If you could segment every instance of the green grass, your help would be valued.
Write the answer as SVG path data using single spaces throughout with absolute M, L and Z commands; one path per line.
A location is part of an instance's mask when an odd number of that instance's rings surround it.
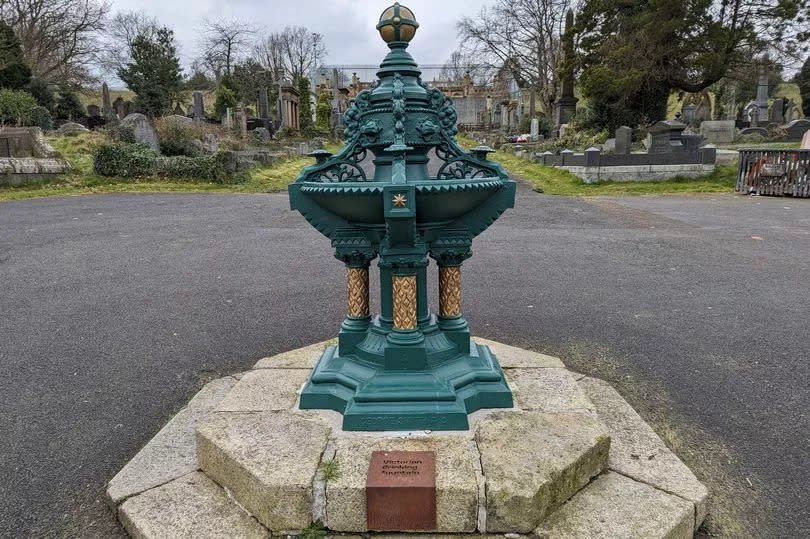
M 664 181 L 632 182 L 603 181 L 591 184 L 587 184 L 566 170 L 534 163 L 523 158 L 498 150 L 491 159 L 498 161 L 512 174 L 551 195 L 576 195 L 583 196 L 606 195 L 646 195 L 713 192 L 729 192 L 733 190 L 736 180 L 736 166 L 717 166 L 711 175 L 700 178 L 678 178 Z
M 128 179 L 104 177 L 94 174 L 92 170 L 92 154 L 95 149 L 106 142 L 103 135 L 95 133 L 86 133 L 73 137 L 57 137 L 50 139 L 50 143 L 71 163 L 73 171 L 55 180 L 36 182 L 16 187 L 0 186 L 0 201 L 37 197 L 62 196 L 107 193 L 177 192 L 258 193 L 268 193 L 282 191 L 296 178 L 302 168 L 313 163 L 313 159 L 306 156 L 276 159 L 273 163 L 252 168 L 248 172 L 248 178 L 245 182 L 234 184 L 207 183 L 194 180 L 157 181 L 151 178 L 146 178 L 140 181 Z
M 79 195 L 105 193 L 184 192 L 237 193 L 269 193 L 283 191 L 298 175 L 303 167 L 312 164 L 313 160 L 305 156 L 278 159 L 271 164 L 250 169 L 247 181 L 235 184 L 206 183 L 190 180 L 158 181 L 150 178 L 139 181 L 98 176 L 92 172 L 92 152 L 105 142 L 104 136 L 97 133 L 86 133 L 72 137 L 54 137 L 49 142 L 74 166 L 72 171 L 56 180 L 36 182 L 16 187 L 0 186 L 0 201 L 37 197 Z M 656 182 L 619 182 L 607 181 L 588 185 L 568 172 L 557 168 L 544 166 L 499 150 L 492 157 L 518 178 L 551 195 L 641 195 L 732 191 L 735 183 L 736 166 L 718 166 L 712 175 L 696 179 L 678 179 Z M 460 137 L 460 143 L 468 148 L 477 144 L 472 139 Z M 339 148 L 331 143 L 326 148 L 335 153 Z
M 565 170 L 532 162 L 509 152 L 497 151 L 490 158 L 498 162 L 517 178 L 543 190 L 545 194 L 577 196 L 616 195 L 647 195 L 716 192 L 731 192 L 736 182 L 737 166 L 716 166 L 713 174 L 700 178 L 677 178 L 665 181 L 629 182 L 604 181 L 592 184 L 587 184 L 579 178 Z M 459 136 L 459 142 L 464 148 L 474 147 L 478 142 L 463 136 Z

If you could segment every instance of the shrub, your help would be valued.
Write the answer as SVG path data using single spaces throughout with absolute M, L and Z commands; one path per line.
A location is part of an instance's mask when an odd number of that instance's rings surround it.
M 120 142 L 134 144 L 137 142 L 135 137 L 134 128 L 130 125 L 123 125 L 118 123 L 112 125 L 107 128 L 110 138 L 115 142 Z
M 159 120 L 155 122 L 155 126 L 162 154 L 169 156 L 187 156 L 192 157 L 200 154 L 199 148 L 195 145 L 195 141 L 199 140 L 201 135 L 196 127 L 192 124 L 172 119 L 173 120 Z
M 85 110 L 76 92 L 68 88 L 61 90 L 57 99 L 55 107 L 55 114 L 58 119 L 73 121 L 85 115 Z
M 217 119 L 221 119 L 225 114 L 228 108 L 234 108 L 237 104 L 237 98 L 235 92 L 223 83 L 217 88 L 215 100 L 214 109 Z
M 2 89 L 0 92 L 0 125 L 4 125 L 12 123 L 18 126 L 26 124 L 30 122 L 34 109 L 38 106 L 36 101 L 32 95 L 26 92 L 7 89 Z
M 93 166 L 94 172 L 102 176 L 130 178 L 148 176 L 154 173 L 156 166 L 157 156 L 154 151 L 145 146 L 122 142 L 118 142 L 101 148 L 95 151 Z
M 163 178 L 201 180 L 219 183 L 237 183 L 246 180 L 245 169 L 239 161 L 235 153 L 228 151 L 221 151 L 214 155 L 193 157 L 181 156 L 162 157 L 157 159 L 156 176 Z
M 38 127 L 44 131 L 48 131 L 53 129 L 53 119 L 48 109 L 42 106 L 38 106 L 33 109 L 30 121 L 30 125 Z
M 211 162 L 209 156 L 199 157 L 179 156 L 162 157 L 158 159 L 156 170 L 156 175 L 163 178 L 209 179 Z
M 119 142 L 99 148 L 95 153 L 93 165 L 94 172 L 102 176 L 127 178 L 146 177 L 156 177 L 166 179 L 191 180 L 200 180 L 221 183 L 237 183 L 246 179 L 245 170 L 234 153 L 226 151 L 209 156 L 173 156 L 161 157 L 145 146 L 134 144 Z
M 32 78 L 28 86 L 27 90 L 37 101 L 40 106 L 47 108 L 50 112 L 54 109 L 55 103 L 55 96 L 53 91 L 48 83 L 42 79 L 36 78 Z

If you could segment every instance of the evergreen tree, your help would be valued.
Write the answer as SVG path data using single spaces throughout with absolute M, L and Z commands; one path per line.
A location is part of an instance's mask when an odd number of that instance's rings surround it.
M 55 107 L 55 114 L 57 119 L 73 121 L 77 120 L 86 113 L 76 92 L 68 88 L 66 88 L 60 91 Z
M 136 38 L 132 46 L 132 61 L 118 72 L 119 78 L 136 94 L 135 103 L 139 110 L 148 116 L 155 117 L 170 111 L 173 103 L 181 98 L 183 79 L 174 41 L 174 33 L 164 26 L 158 30 L 154 38 L 143 35 Z
M 718 9 L 718 3 L 704 0 L 649 0 L 643 1 L 585 0 L 573 31 L 579 35 L 581 82 L 583 92 L 590 102 L 594 123 L 601 127 L 613 128 L 620 124 L 648 123 L 663 119 L 670 90 L 700 92 L 721 80 L 734 70 L 755 69 L 761 58 L 771 52 L 791 56 L 803 47 L 807 37 L 803 26 L 810 7 L 794 0 L 727 0 Z
M 330 126 L 331 108 L 328 94 L 324 91 L 319 93 L 316 111 L 316 126 L 319 130 L 328 131 Z
M 28 85 L 31 78 L 31 70 L 25 63 L 22 49 L 19 40 L 11 26 L 4 22 L 0 22 L 0 88 L 6 88 L 14 90 L 24 89 Z
M 224 83 L 221 82 L 216 92 L 214 111 L 217 118 L 222 118 L 226 113 L 227 109 L 236 107 L 238 101 L 236 97 L 236 93 Z
M 313 131 L 313 124 L 312 111 L 310 99 L 310 82 L 308 78 L 301 76 L 298 80 L 297 88 L 299 93 L 298 111 L 299 115 L 299 130 L 304 133 Z
M 802 107 L 805 117 L 810 117 L 810 55 L 805 61 L 800 71 L 796 76 L 795 81 L 798 85 L 802 103 Z
M 49 84 L 45 81 L 39 78 L 32 78 L 26 90 L 37 100 L 38 104 L 52 112 L 54 111 L 55 103 L 55 96 Z
M 272 85 L 272 78 L 267 70 L 253 58 L 249 58 L 234 64 L 230 77 L 224 76 L 223 79 L 227 78 L 229 87 L 235 91 L 237 99 L 245 104 L 257 104 L 259 95 L 259 90 L 263 85 L 269 87 Z

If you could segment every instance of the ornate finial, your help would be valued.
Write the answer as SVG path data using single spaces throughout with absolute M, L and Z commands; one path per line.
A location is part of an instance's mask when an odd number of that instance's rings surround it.
M 396 3 L 383 12 L 376 27 L 380 33 L 383 40 L 390 45 L 394 44 L 407 47 L 408 42 L 414 37 L 416 30 L 419 26 L 412 11 L 408 8 Z

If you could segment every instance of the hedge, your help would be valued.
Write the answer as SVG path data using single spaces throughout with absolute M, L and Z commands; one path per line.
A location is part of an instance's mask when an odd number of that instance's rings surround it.
M 166 179 L 191 180 L 200 180 L 221 183 L 237 183 L 246 179 L 245 170 L 233 152 L 222 151 L 217 154 L 193 157 L 183 156 L 161 157 L 146 146 L 121 142 L 98 148 L 94 156 L 94 170 L 97 174 L 108 177 L 134 178 L 155 177 Z

